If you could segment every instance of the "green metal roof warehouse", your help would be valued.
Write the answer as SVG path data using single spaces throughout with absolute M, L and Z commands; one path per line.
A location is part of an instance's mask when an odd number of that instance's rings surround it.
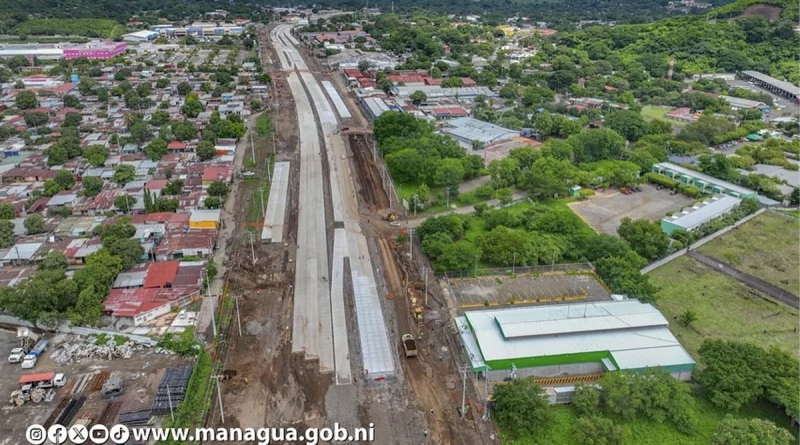
M 680 380 L 689 380 L 696 363 L 669 330 L 666 318 L 652 305 L 635 300 L 622 300 L 560 305 L 534 306 L 494 310 L 469 311 L 456 320 L 473 372 L 489 371 L 490 380 L 500 380 L 514 373 L 519 377 L 531 376 L 541 378 L 593 374 L 617 370 L 639 370 L 650 367 L 662 367 Z

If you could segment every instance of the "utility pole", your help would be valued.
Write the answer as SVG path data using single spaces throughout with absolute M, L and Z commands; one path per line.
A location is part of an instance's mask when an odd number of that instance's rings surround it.
M 551 268 L 551 272 L 555 271 L 554 270 L 554 264 L 556 255 L 556 251 L 554 250 L 552 259 Z
M 256 160 L 254 148 L 252 137 L 252 127 L 248 129 L 249 139 L 250 141 L 252 158 L 254 165 L 256 162 Z
M 213 298 L 211 295 L 210 281 L 207 269 L 205 271 L 207 286 L 207 296 L 211 305 L 211 319 L 213 332 L 215 339 L 217 336 L 217 330 L 215 322 L 215 316 Z
M 516 253 L 513 253 L 512 271 L 512 275 L 515 275 L 515 269 Z
M 264 200 L 264 187 L 259 188 L 261 200 L 260 201 L 261 205 L 262 215 L 267 216 L 265 215 Z
M 248 236 L 251 250 L 252 262 L 254 266 L 256 262 L 256 257 L 255 257 L 253 241 L 254 235 L 253 237 L 253 232 L 248 232 Z
M 477 269 L 478 265 L 479 257 L 477 254 L 475 258 L 476 259 L 475 268 L 475 275 L 477 278 Z
M 239 335 L 241 338 L 242 334 L 241 321 L 239 308 L 238 301 L 238 296 L 237 294 L 234 298 L 237 315 L 237 319 Z
M 428 296 L 427 277 L 427 268 L 425 267 L 423 268 L 424 276 L 424 287 L 425 295 L 424 304 L 426 308 L 428 304 Z
M 462 390 L 461 411 L 460 413 L 462 421 L 465 417 L 466 389 L 467 373 L 467 365 L 460 367 L 460 371 L 462 378 Z
M 172 402 L 171 400 L 170 387 L 171 386 L 167 385 L 167 393 L 171 419 L 174 423 L 174 415 Z
M 220 379 L 224 377 L 220 375 L 216 375 L 212 377 L 216 380 L 217 392 L 221 418 L 222 424 L 224 424 L 225 423 L 224 412 L 221 394 L 220 383 Z
M 409 248 L 410 258 L 412 262 L 413 260 L 413 228 L 409 228 L 408 234 Z

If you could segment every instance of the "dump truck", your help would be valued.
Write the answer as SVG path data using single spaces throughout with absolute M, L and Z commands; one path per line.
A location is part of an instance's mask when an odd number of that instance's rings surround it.
M 406 357 L 417 357 L 418 353 L 416 342 L 412 334 L 403 334 L 401 338 Z

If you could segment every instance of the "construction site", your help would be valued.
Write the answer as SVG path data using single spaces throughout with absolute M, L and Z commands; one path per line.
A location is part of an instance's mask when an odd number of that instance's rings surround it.
M 475 373 L 469 372 L 444 295 L 418 245 L 409 245 L 404 229 L 405 211 L 399 204 L 387 172 L 376 152 L 370 126 L 339 77 L 331 76 L 298 42 L 290 25 L 258 27 L 260 56 L 272 79 L 272 101 L 267 111 L 275 128 L 271 137 L 253 136 L 256 177 L 234 183 L 236 200 L 225 264 L 224 283 L 217 306 L 219 331 L 213 359 L 221 379 L 221 403 L 214 403 L 205 421 L 207 426 L 271 427 L 290 426 L 300 428 L 332 426 L 335 422 L 346 429 L 373 425 L 377 443 L 416 444 L 422 443 L 485 444 L 499 442 L 486 410 L 486 394 L 475 393 Z M 411 334 L 416 342 L 415 357 L 406 357 L 401 337 Z

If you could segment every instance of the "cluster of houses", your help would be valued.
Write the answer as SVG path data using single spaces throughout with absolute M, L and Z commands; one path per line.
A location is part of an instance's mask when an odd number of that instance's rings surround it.
M 216 84 L 212 73 L 186 69 L 189 64 L 208 63 L 225 67 L 231 59 L 210 56 L 198 61 L 212 51 L 170 44 L 170 51 L 130 52 L 107 57 L 108 63 L 94 65 L 101 72 L 91 77 L 94 87 L 111 91 L 125 81 L 134 89 L 146 82 L 153 86 L 145 106 L 129 109 L 122 97 L 110 96 L 102 102 L 95 92 L 79 88 L 79 75 L 51 75 L 54 65 L 38 64 L 0 85 L 0 134 L 4 139 L 0 141 L 0 203 L 13 207 L 14 238 L 10 245 L 0 248 L 0 286 L 13 286 L 35 272 L 37 264 L 52 250 L 64 253 L 72 269 L 80 268 L 88 256 L 103 247 L 95 229 L 128 216 L 136 230 L 135 237 L 144 249 L 140 264 L 119 274 L 104 304 L 105 315 L 115 329 L 146 329 L 166 315 L 198 298 L 203 292 L 205 264 L 215 251 L 222 222 L 218 200 L 209 205 L 209 186 L 216 181 L 228 185 L 241 173 L 234 170 L 234 156 L 240 141 L 233 138 L 215 140 L 215 157 L 202 161 L 195 151 L 202 142 L 202 130 L 210 125 L 215 112 L 223 119 L 234 114 L 246 120 L 254 103 L 268 103 L 268 86 L 258 82 L 256 63 L 241 61 L 231 83 L 234 91 L 215 94 L 201 91 L 201 83 Z M 148 124 L 156 112 L 167 113 L 170 123 L 190 121 L 198 133 L 168 140 L 167 153 L 156 161 L 143 152 L 149 141 L 135 142 L 130 133 L 129 115 L 137 112 L 156 137 L 160 126 Z M 78 133 L 81 147 L 103 146 L 109 154 L 102 165 L 90 164 L 85 156 L 73 157 L 53 166 L 48 160 L 49 149 L 60 140 L 66 117 L 75 113 L 81 116 Z M 178 180 L 184 184 L 176 196 L 173 191 L 168 198 L 177 200 L 177 211 L 167 212 L 144 208 L 146 200 L 159 197 L 170 182 Z M 176 87 L 185 81 L 198 96 L 203 108 L 196 117 L 186 117 L 181 110 L 187 96 Z M 71 173 L 76 185 L 53 194 L 45 192 L 45 185 L 63 171 Z M 27 90 L 36 93 L 38 104 L 35 108 L 17 109 L 16 97 Z M 29 231 L 25 224 L 26 218 L 41 214 L 45 230 Z M 133 179 L 115 182 L 114 172 L 124 165 L 132 167 Z M 102 179 L 102 189 L 87 194 L 83 185 L 89 177 Z M 31 125 L 25 116 L 34 111 L 48 116 L 47 123 Z M 160 88 L 156 82 L 165 77 L 170 83 Z M 126 68 L 124 79 L 115 74 Z M 123 196 L 133 196 L 135 200 L 118 200 Z M 67 107 L 63 98 L 71 96 Z

